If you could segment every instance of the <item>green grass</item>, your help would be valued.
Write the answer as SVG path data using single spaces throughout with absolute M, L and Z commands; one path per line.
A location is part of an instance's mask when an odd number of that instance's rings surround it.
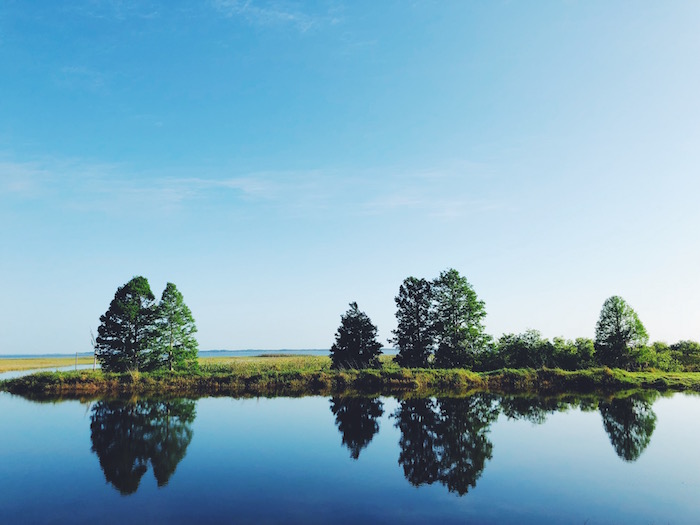
M 569 393 L 592 393 L 603 394 L 627 390 L 686 391 L 700 391 L 700 373 L 634 372 L 605 368 L 571 371 L 556 369 L 505 369 L 484 373 L 460 369 L 405 369 L 398 367 L 390 356 L 384 356 L 378 369 L 356 370 L 330 370 L 330 358 L 321 356 L 261 356 L 257 357 L 209 358 L 200 360 L 200 370 L 196 372 L 170 372 L 111 374 L 89 370 L 66 372 L 47 372 L 6 381 L 0 384 L 0 389 L 34 398 L 151 395 L 193 397 L 222 395 L 239 397 L 250 396 L 278 396 L 379 394 L 407 396 L 460 395 L 478 391 L 506 394 L 558 395 Z

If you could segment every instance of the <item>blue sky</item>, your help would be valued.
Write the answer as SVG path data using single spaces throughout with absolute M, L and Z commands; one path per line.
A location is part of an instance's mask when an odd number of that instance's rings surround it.
M 63 2 L 6 0 L 0 4 L 0 273 L 0 354 L 90 351 L 89 341 L 117 288 L 135 275 L 146 275 L 158 297 L 169 280 L 178 286 L 196 317 L 201 349 L 328 348 L 347 304 L 355 300 L 377 325 L 383 342 L 395 327 L 393 297 L 407 275 L 432 278 L 451 266 L 467 277 L 487 307 L 486 329 L 495 336 L 535 328 L 547 336 L 592 337 L 603 300 L 620 294 L 636 309 L 653 340 L 700 339 L 699 214 L 700 176 L 700 4 L 694 1 L 413 1 L 353 2 L 81 0 Z

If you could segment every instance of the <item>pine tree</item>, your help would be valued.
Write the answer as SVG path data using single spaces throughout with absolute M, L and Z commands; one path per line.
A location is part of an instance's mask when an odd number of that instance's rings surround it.
M 171 370 L 196 369 L 198 365 L 198 343 L 194 335 L 197 331 L 194 319 L 188 306 L 184 302 L 183 296 L 172 282 L 167 284 L 156 310 L 155 331 L 156 335 L 153 348 L 150 357 L 150 367 L 155 369 L 164 368 Z
M 378 357 L 381 353 L 381 345 L 377 340 L 377 329 L 366 314 L 360 311 L 356 302 L 352 302 L 347 312 L 341 316 L 341 324 L 337 331 L 335 338 L 336 340 L 331 349 L 332 368 L 362 368 L 375 367 L 379 365 Z
M 433 296 L 431 283 L 425 279 L 412 277 L 407 277 L 399 288 L 399 294 L 395 298 L 397 309 L 396 316 L 398 324 L 397 329 L 393 331 L 394 338 L 389 341 L 394 343 L 399 351 L 395 359 L 398 364 L 403 367 L 427 367 L 429 358 L 433 351 L 435 335 L 434 330 L 434 319 Z
M 153 339 L 155 310 L 154 305 L 155 298 L 145 277 L 137 276 L 118 289 L 106 313 L 100 317 L 101 324 L 98 329 L 98 335 L 95 348 L 97 357 L 103 370 L 109 372 L 139 371 L 145 369 L 148 359 L 148 351 Z

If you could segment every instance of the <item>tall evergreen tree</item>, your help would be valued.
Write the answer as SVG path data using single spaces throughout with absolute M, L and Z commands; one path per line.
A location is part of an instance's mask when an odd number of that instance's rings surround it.
M 433 296 L 431 283 L 423 278 L 408 277 L 404 280 L 399 289 L 399 293 L 395 298 L 397 309 L 396 316 L 398 324 L 397 329 L 393 331 L 394 337 L 391 341 L 395 344 L 399 351 L 395 359 L 400 366 L 407 367 L 427 367 L 429 359 L 433 351 L 434 341 Z
M 153 339 L 154 331 L 155 309 L 154 304 L 155 298 L 145 277 L 137 276 L 118 289 L 106 313 L 100 317 L 101 324 L 98 329 L 98 334 L 95 347 L 98 361 L 104 371 L 113 372 L 135 371 L 144 370 L 148 361 L 148 351 Z
M 156 334 L 153 349 L 150 355 L 150 368 L 166 368 L 170 370 L 196 369 L 198 365 L 198 343 L 194 335 L 197 331 L 194 319 L 189 308 L 184 302 L 183 296 L 173 283 L 167 283 L 161 299 L 156 310 L 155 333 Z
M 470 283 L 454 269 L 448 269 L 440 274 L 433 284 L 435 303 L 435 314 L 437 338 L 437 347 L 435 357 L 436 365 L 443 368 L 464 367 L 473 367 L 476 354 L 484 348 L 488 340 L 482 321 L 486 314 L 484 302 L 478 299 L 477 295 Z
M 335 335 L 335 342 L 330 350 L 332 363 L 332 368 L 365 368 L 379 366 L 378 358 L 381 353 L 381 345 L 377 340 L 377 327 L 373 325 L 370 319 L 364 312 L 360 311 L 356 302 L 352 302 L 348 311 L 341 316 L 341 324 Z
M 634 351 L 644 346 L 648 341 L 648 336 L 645 328 L 635 311 L 620 296 L 612 296 L 604 302 L 595 331 L 595 348 L 597 358 L 600 364 L 613 367 L 627 368 L 634 364 Z

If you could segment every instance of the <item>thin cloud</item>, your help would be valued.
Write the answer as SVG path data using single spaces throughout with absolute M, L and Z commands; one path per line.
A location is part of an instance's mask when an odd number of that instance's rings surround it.
M 310 217 L 330 214 L 351 217 L 404 213 L 441 220 L 452 220 L 475 214 L 504 209 L 502 203 L 492 195 L 482 193 L 474 183 L 478 176 L 439 170 L 405 173 L 370 170 L 351 173 L 337 170 L 323 170 L 254 172 L 238 175 L 226 175 L 222 172 L 197 177 L 165 175 L 161 173 L 132 170 L 127 165 L 49 160 L 30 163 L 0 162 L 0 196 L 42 198 L 53 206 L 78 212 L 115 214 L 129 211 L 140 215 L 173 214 L 199 209 L 203 205 L 237 213 L 259 207 L 292 217 Z
M 271 26 L 276 25 L 291 25 L 303 33 L 326 22 L 333 23 L 338 21 L 334 18 L 329 16 L 313 14 L 303 11 L 295 5 L 287 2 L 240 0 L 213 0 L 212 4 L 214 8 L 226 17 L 241 17 L 253 25 Z
M 120 21 L 125 21 L 136 18 L 141 19 L 152 19 L 157 18 L 161 15 L 157 4 L 143 0 L 92 0 L 86 3 L 73 5 L 64 7 L 65 10 L 74 12 L 82 16 L 99 19 L 108 19 Z

